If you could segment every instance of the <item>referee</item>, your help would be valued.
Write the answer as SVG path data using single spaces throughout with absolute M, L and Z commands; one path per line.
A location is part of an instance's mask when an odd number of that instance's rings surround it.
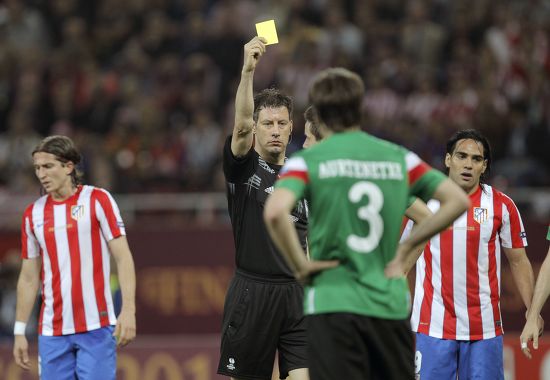
M 288 267 L 269 236 L 263 221 L 263 209 L 267 198 L 273 190 L 274 183 L 285 160 L 286 147 L 291 138 L 292 126 L 292 99 L 274 89 L 267 89 L 253 96 L 253 75 L 258 62 L 265 51 L 265 39 L 255 36 L 244 48 L 244 62 L 235 102 L 235 123 L 232 135 L 226 139 L 223 155 L 223 169 L 227 186 L 228 207 L 232 225 L 236 251 L 236 272 L 226 295 L 222 328 L 221 351 L 218 373 L 236 379 L 271 379 L 276 351 L 278 350 L 280 377 L 295 380 L 307 380 L 306 345 L 306 334 L 303 315 L 303 287 L 293 278 L 293 271 Z M 307 216 L 307 207 L 304 201 L 299 201 L 291 214 L 291 218 L 299 236 L 302 247 L 306 248 Z

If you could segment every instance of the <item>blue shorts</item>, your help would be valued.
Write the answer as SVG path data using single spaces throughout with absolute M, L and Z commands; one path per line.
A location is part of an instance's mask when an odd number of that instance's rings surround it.
M 417 332 L 416 337 L 415 370 L 416 378 L 423 380 L 456 380 L 458 375 L 458 379 L 470 380 L 479 379 L 504 380 L 503 361 L 503 337 L 499 336 L 488 339 L 472 341 L 466 341 L 448 340 L 431 337 Z
M 112 336 L 114 329 L 112 325 L 87 332 L 60 336 L 38 336 L 39 371 L 41 380 L 115 380 L 116 374 L 116 339 Z

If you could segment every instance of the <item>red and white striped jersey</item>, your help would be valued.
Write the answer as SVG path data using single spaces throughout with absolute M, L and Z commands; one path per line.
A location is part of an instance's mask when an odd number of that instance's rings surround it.
M 43 196 L 27 207 L 23 217 L 22 228 L 22 259 L 42 258 L 42 304 L 39 321 L 39 334 L 47 336 L 56 336 L 84 332 L 116 323 L 110 287 L 110 253 L 107 242 L 126 233 L 118 207 L 110 194 L 105 190 L 90 186 L 79 186 L 76 193 L 65 201 L 57 202 L 48 195 Z
M 413 330 L 436 338 L 458 340 L 475 340 L 492 338 L 503 333 L 500 305 L 500 284 L 501 246 L 507 248 L 524 248 L 527 244 L 526 236 L 520 215 L 515 204 L 509 197 L 488 185 L 483 185 L 484 192 L 481 187 L 469 197 L 472 203 L 470 209 L 454 221 L 453 225 L 430 240 L 416 265 L 416 281 L 411 323 Z M 439 202 L 432 200 L 427 204 L 433 212 L 439 208 Z

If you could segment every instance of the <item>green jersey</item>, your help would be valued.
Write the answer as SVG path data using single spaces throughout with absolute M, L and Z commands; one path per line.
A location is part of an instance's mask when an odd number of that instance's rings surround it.
M 547 236 L 547 240 L 550 240 L 550 227 L 549 225 Z
M 310 254 L 313 260 L 339 260 L 341 265 L 315 275 L 304 296 L 305 314 L 346 312 L 388 319 L 406 319 L 410 308 L 410 295 L 406 279 L 387 279 L 384 274 L 385 265 L 394 258 L 399 238 L 401 222 L 412 195 L 428 201 L 437 187 L 446 177 L 426 164 L 415 154 L 401 147 L 359 131 L 351 131 L 332 135 L 310 149 L 298 152 L 286 162 L 276 187 L 291 190 L 298 200 L 306 196 L 309 207 L 309 225 L 308 238 Z

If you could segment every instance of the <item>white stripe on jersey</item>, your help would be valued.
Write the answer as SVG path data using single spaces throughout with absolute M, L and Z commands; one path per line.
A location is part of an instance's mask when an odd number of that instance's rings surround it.
M 24 227 L 26 232 L 27 238 L 27 254 L 29 259 L 36 258 L 40 256 L 40 252 L 39 248 L 38 243 L 32 232 L 31 224 L 31 220 L 29 220 L 26 216 L 25 221 L 25 225 Z M 32 214 L 31 217 L 32 219 Z
M 411 326 L 413 331 L 418 331 L 420 320 L 420 309 L 422 302 L 424 298 L 424 289 L 423 285 L 425 280 L 426 274 L 426 263 L 423 252 L 416 263 L 416 273 L 415 284 L 414 301 L 419 300 L 419 302 L 413 302 L 412 307 L 411 322 Z M 403 230 L 402 241 L 410 232 L 410 228 L 407 232 L 407 226 L 404 231 Z M 413 225 L 412 220 L 409 220 L 406 226 Z
M 485 185 L 485 192 L 477 193 L 478 204 L 472 204 L 473 221 L 468 222 L 468 212 L 453 222 L 452 272 L 443 274 L 448 282 L 452 277 L 453 291 L 452 295 L 457 318 L 456 333 L 453 339 L 462 340 L 478 339 L 477 333 L 470 330 L 470 324 L 474 323 L 473 328 L 480 332 L 479 338 L 488 339 L 500 334 L 502 320 L 498 303 L 493 306 L 491 299 L 492 284 L 497 297 L 500 297 L 501 281 L 501 242 L 503 247 L 512 247 L 514 240 L 516 248 L 526 244 L 521 217 L 512 201 L 501 193 L 489 186 Z M 412 310 L 411 323 L 414 331 L 418 331 L 421 323 L 430 324 L 429 333 L 432 337 L 442 338 L 445 319 L 442 296 L 440 235 L 436 235 L 430 242 L 433 295 L 431 302 L 431 310 L 427 307 L 423 310 L 424 299 L 427 295 L 424 288 L 427 264 L 426 255 L 422 254 L 417 263 L 416 270 L 415 298 Z M 468 305 L 468 290 L 476 289 L 467 283 L 468 251 L 467 241 L 469 237 L 477 239 L 477 231 L 479 231 L 479 242 L 477 250 L 477 269 L 480 307 L 476 315 L 477 306 Z M 433 212 L 440 206 L 437 201 L 430 201 L 428 205 Z M 428 321 L 420 320 L 423 311 L 431 314 Z M 470 301 L 476 302 L 476 295 L 470 293 Z M 407 226 L 405 234 L 411 229 Z M 494 218 L 501 213 L 501 218 Z M 493 224 L 502 221 L 500 225 Z M 496 235 L 492 236 L 494 228 Z M 494 246 L 490 245 L 492 239 Z
M 501 237 L 501 243 L 503 247 L 510 248 L 512 247 L 512 236 L 511 227 L 509 223 L 503 223 Z M 509 220 L 510 215 L 509 214 L 508 209 L 505 204 L 502 204 L 502 217 L 503 221 L 505 220 Z
M 416 154 L 410 151 L 406 153 L 405 158 L 407 172 L 411 170 L 420 164 L 422 161 Z
M 443 302 L 441 294 L 442 288 L 441 272 L 434 269 L 439 267 L 441 260 L 439 249 L 435 249 L 431 248 L 432 258 L 431 264 L 432 266 L 432 282 L 434 290 L 433 292 L 432 311 L 430 321 L 420 321 L 425 323 L 430 322 L 430 335 L 436 337 L 442 337 L 443 331 L 443 325 L 445 308 Z M 430 241 L 431 247 L 439 247 L 439 235 L 437 235 Z
M 113 239 L 113 236 L 105 212 L 98 201 L 96 204 L 96 216 L 100 223 L 101 231 L 105 239 L 101 239 L 101 254 L 104 271 L 103 273 L 105 284 L 109 285 L 110 281 L 109 277 L 110 269 L 110 257 L 107 242 Z M 104 290 L 105 298 L 107 305 L 109 320 L 112 324 L 116 323 L 116 318 L 114 314 L 114 309 L 112 301 L 112 297 L 109 286 L 105 286 Z M 121 220 L 118 214 L 118 208 L 113 207 L 113 210 L 117 216 L 117 220 Z
M 479 270 L 480 305 L 484 339 L 495 337 L 495 332 L 494 330 L 495 322 L 493 314 L 493 309 L 491 301 L 490 275 L 488 270 L 489 268 L 489 255 L 496 252 L 490 253 L 488 245 L 481 237 L 486 236 L 491 236 L 494 222 L 494 218 L 488 218 L 485 222 L 480 225 L 480 232 L 478 264 L 478 268 L 488 269 L 487 270 Z M 493 189 L 487 185 L 486 192 L 482 192 L 481 196 L 480 207 L 490 210 L 493 206 Z M 500 266 L 497 261 L 497 273 L 500 273 Z M 467 329 L 464 334 L 467 335 L 469 331 Z
M 63 334 L 72 334 L 75 332 L 72 297 L 72 281 L 71 260 L 67 232 L 68 229 L 67 224 L 72 222 L 66 220 L 66 208 L 65 204 L 57 205 L 56 203 L 53 207 L 55 224 L 54 230 L 56 248 L 57 252 L 58 266 L 60 271 L 61 283 L 61 297 L 63 301 L 63 307 L 62 311 L 63 319 L 63 324 L 62 328 Z M 63 268 L 68 268 L 68 270 L 63 270 Z
M 465 290 L 467 289 L 467 279 L 466 275 L 467 271 L 467 261 L 463 255 L 453 255 L 453 273 L 462 273 L 465 275 L 453 275 L 453 295 L 455 311 L 460 310 L 467 310 L 468 306 L 467 293 Z M 467 232 L 466 228 L 453 228 L 453 253 L 457 246 L 461 248 L 459 249 L 466 251 Z M 457 337 L 468 337 L 462 339 L 469 339 L 469 317 L 468 313 L 464 313 L 462 318 L 457 317 L 456 331 Z M 467 226 L 467 214 L 463 213 L 453 224 L 455 226 Z
M 83 298 L 83 302 L 86 318 L 86 323 L 88 330 L 98 328 L 100 319 L 98 310 L 94 284 L 92 246 L 92 240 L 89 214 L 85 217 L 78 220 L 78 230 L 85 229 L 90 233 L 80 234 L 79 239 L 79 245 L 81 256 L 81 279 Z M 89 205 L 92 192 L 94 188 L 85 186 L 81 192 L 78 203 L 85 205 Z
M 43 285 L 42 294 L 43 301 L 42 308 L 42 322 L 42 333 L 44 335 L 53 335 L 53 316 L 54 318 L 53 302 L 52 271 L 49 253 L 45 244 L 41 244 L 40 247 L 43 253 L 42 258 Z M 43 196 L 34 203 L 31 216 L 33 221 L 34 229 L 32 233 L 35 239 L 36 249 L 39 251 L 38 244 L 45 241 L 43 223 L 44 225 L 44 210 L 47 198 L 47 196 Z
M 504 232 L 501 237 L 502 242 L 502 246 L 506 248 L 513 248 L 513 233 L 511 225 L 510 211 L 516 212 L 517 207 L 511 198 L 504 194 L 500 193 L 503 198 L 509 203 L 513 210 L 509 210 L 505 203 L 502 204 L 503 210 L 502 212 L 503 216 L 503 221 L 505 228 L 503 228 Z M 525 232 L 521 217 L 518 212 L 519 226 L 519 232 Z M 527 246 L 527 241 L 526 236 L 524 233 L 521 237 L 523 246 Z M 508 218 L 504 218 L 504 214 L 505 212 Z M 517 239 L 517 236 L 514 237 Z
M 497 270 L 498 290 L 499 300 L 498 305 L 499 319 L 502 323 L 502 316 L 500 308 L 500 304 L 501 284 L 501 258 L 502 260 L 501 251 L 501 247 L 499 238 L 498 234 L 497 234 L 495 246 L 495 254 L 496 258 Z M 502 326 L 503 332 L 504 330 Z
M 102 254 L 104 273 L 104 280 L 106 285 L 104 288 L 104 293 L 107 306 L 108 316 L 110 324 L 116 324 L 116 318 L 114 313 L 114 309 L 113 300 L 109 283 L 110 285 L 110 257 L 107 243 L 103 239 L 101 242 L 102 250 L 103 254 Z
M 43 265 L 44 280 L 43 285 L 43 302 L 42 306 L 43 310 L 42 317 L 42 330 L 41 334 L 44 335 L 49 336 L 53 335 L 53 324 L 54 312 L 53 305 L 54 297 L 53 299 L 52 276 L 52 272 L 50 258 L 48 254 L 44 252 L 42 265 Z
M 281 176 L 290 171 L 307 172 L 307 165 L 305 161 L 302 157 L 291 157 L 291 158 L 287 160 L 280 172 Z
M 24 227 L 27 234 L 27 250 L 22 253 L 23 257 L 33 258 L 41 249 L 42 255 L 43 287 L 42 292 L 43 302 L 40 334 L 47 336 L 58 334 L 73 334 L 76 329 L 74 317 L 82 316 L 88 331 L 102 326 L 95 293 L 93 253 L 92 248 L 91 196 L 94 191 L 102 192 L 111 204 L 109 209 L 105 210 L 99 205 L 100 201 L 96 199 L 96 215 L 99 222 L 99 245 L 103 276 L 102 280 L 108 315 L 109 324 L 116 324 L 110 286 L 110 253 L 107 242 L 114 237 L 108 221 L 116 220 L 116 226 L 124 236 L 125 232 L 119 210 L 111 195 L 104 190 L 88 186 L 82 186 L 75 205 L 84 207 L 67 219 L 68 202 L 52 203 L 53 220 L 44 221 L 45 207 L 49 196 L 40 197 L 33 205 L 31 215 L 25 215 Z M 58 267 L 60 271 L 59 287 L 63 308 L 60 316 L 63 323 L 59 330 L 55 330 L 53 325 L 54 315 L 54 288 L 54 280 L 52 270 L 52 252 L 48 252 L 46 240 L 47 233 L 49 233 L 56 248 Z M 71 259 L 79 253 L 79 261 L 76 266 L 80 266 L 80 284 L 82 288 L 82 309 L 78 308 L 78 315 L 75 307 L 80 304 L 73 297 L 73 279 Z M 70 253 L 70 247 L 73 241 L 78 244 L 79 252 Z M 46 223 L 51 228 L 48 232 L 44 231 Z M 73 228 L 67 228 L 70 223 Z M 78 298 L 80 293 L 74 295 Z
M 113 234 L 110 227 L 108 219 L 106 215 L 106 210 L 104 210 L 100 202 L 96 202 L 96 215 L 99 222 L 100 226 L 103 236 L 107 242 L 113 239 Z M 96 191 L 101 191 L 105 193 L 108 197 L 111 203 L 112 210 L 117 220 L 118 221 L 122 221 L 119 210 L 110 194 L 101 189 L 96 189 Z M 118 227 L 120 228 L 122 234 L 125 235 L 125 230 L 123 224 L 119 223 Z

